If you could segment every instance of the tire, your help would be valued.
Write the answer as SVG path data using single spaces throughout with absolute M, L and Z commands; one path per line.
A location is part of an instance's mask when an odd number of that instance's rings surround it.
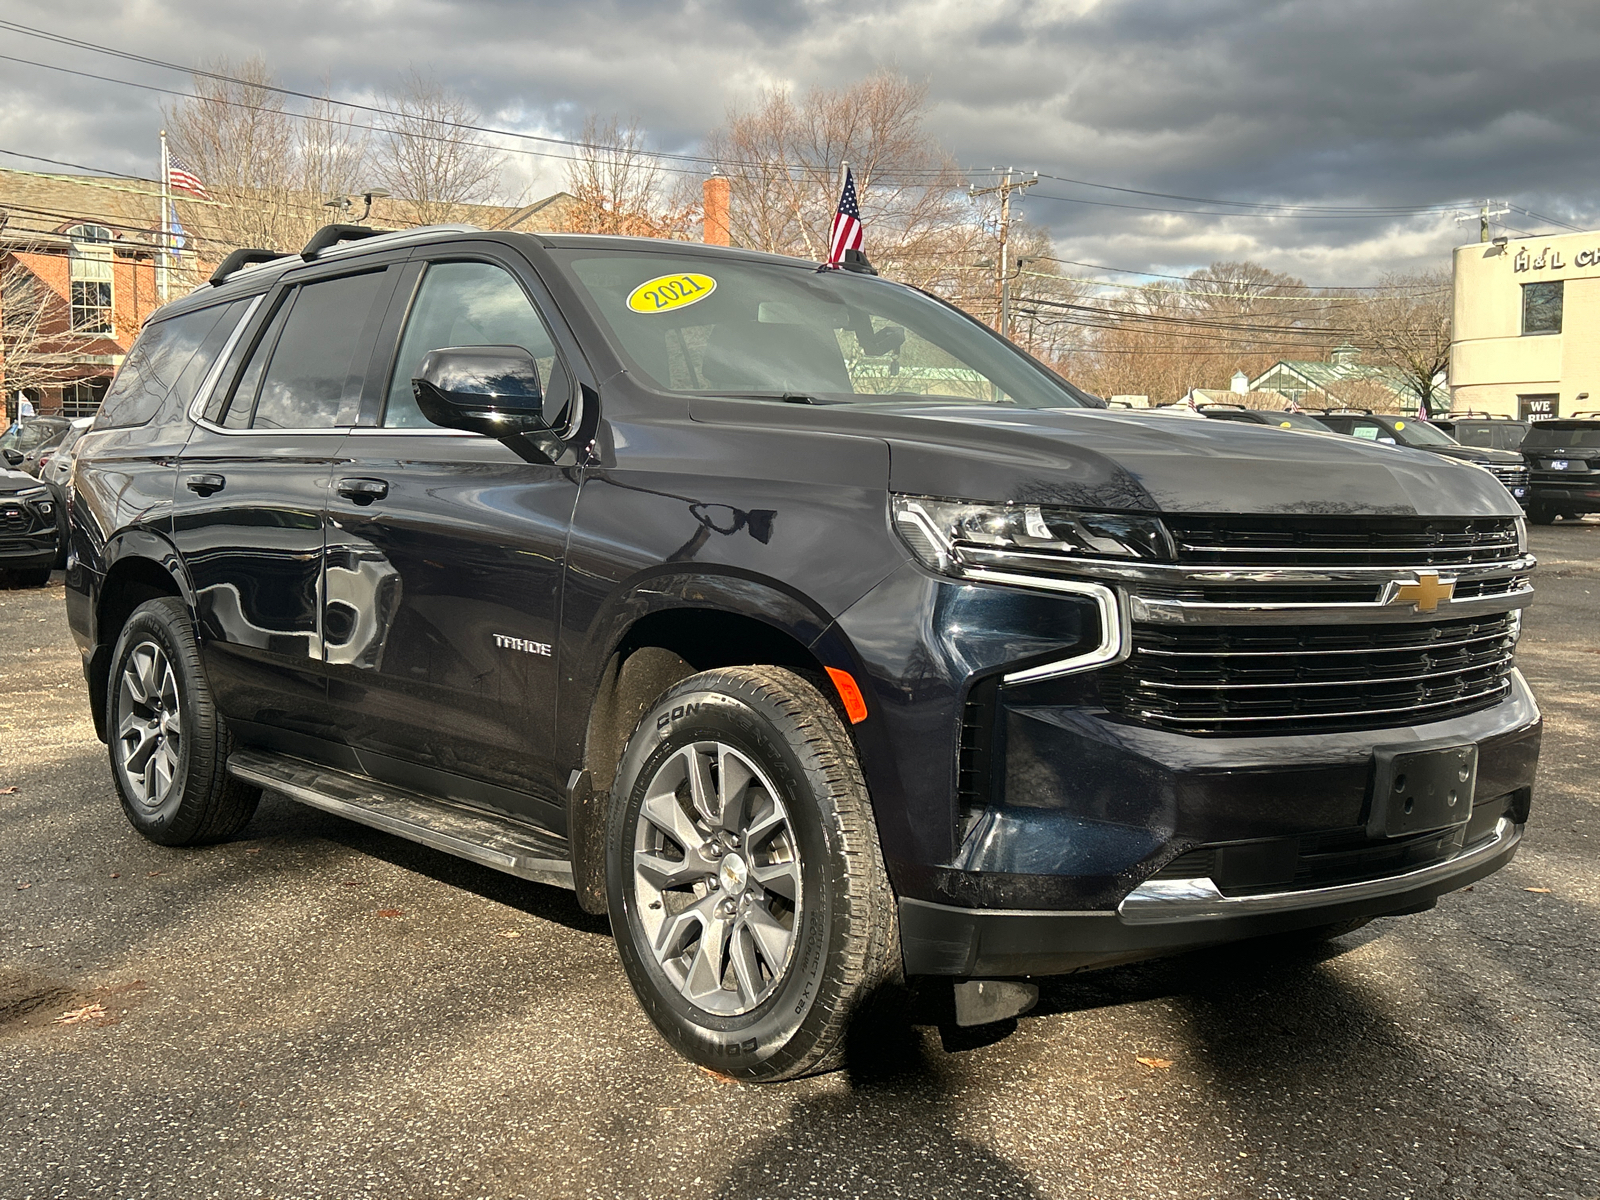
M 151 841 L 170 847 L 226 840 L 249 821 L 260 799 L 260 790 L 227 776 L 225 768 L 233 740 L 216 709 L 201 664 L 199 649 L 183 602 L 164 596 L 139 605 L 118 635 L 108 682 L 107 727 L 112 772 L 124 812 L 134 828 Z
M 1558 514 L 1554 509 L 1547 505 L 1540 503 L 1535 503 L 1530 507 L 1528 515 L 1531 522 L 1540 525 L 1549 525 L 1554 523 Z
M 50 583 L 51 567 L 12 570 L 11 575 L 14 582 L 19 586 L 33 588 L 46 586 Z
M 624 968 L 645 1011 L 665 1039 L 694 1063 L 743 1079 L 768 1083 L 841 1067 L 851 1021 L 901 975 L 896 905 L 886 875 L 870 803 L 850 737 L 833 708 L 810 682 L 789 670 L 762 666 L 718 669 L 683 680 L 650 705 L 624 751 L 612 792 L 607 834 L 607 880 L 610 917 Z M 742 800 L 730 814 L 720 790 L 725 784 Z M 708 930 L 718 937 L 713 954 L 704 954 Z M 699 804 L 691 773 L 700 765 Z

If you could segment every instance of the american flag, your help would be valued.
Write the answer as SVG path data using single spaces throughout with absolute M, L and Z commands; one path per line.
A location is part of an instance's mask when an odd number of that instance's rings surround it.
M 202 183 L 177 156 L 168 154 L 168 183 L 171 188 L 187 192 L 201 199 L 209 199 Z
M 863 226 L 861 221 L 856 188 L 851 171 L 847 166 L 844 185 L 830 231 L 828 266 L 838 266 L 846 250 L 861 250 L 863 243 Z

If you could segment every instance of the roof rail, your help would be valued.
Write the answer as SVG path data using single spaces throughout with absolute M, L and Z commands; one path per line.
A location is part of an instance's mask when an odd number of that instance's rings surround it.
M 1570 418 L 1585 419 L 1596 418 L 1600 418 L 1600 410 L 1581 410 L 1570 414 Z
M 322 251 L 343 242 L 355 241 L 380 235 L 391 231 L 371 228 L 366 226 L 349 224 L 334 224 L 323 227 L 313 234 L 300 253 L 300 257 L 305 261 L 310 262 Z
M 1492 413 L 1474 410 L 1452 410 L 1439 413 L 1432 419 L 1436 422 L 1442 420 L 1470 419 L 1516 421 L 1521 419 L 1502 413 Z
M 1229 402 L 1207 401 L 1200 404 L 1198 407 L 1203 408 L 1212 408 L 1229 409 L 1241 411 L 1251 411 L 1243 405 Z
M 1325 407 L 1313 411 L 1328 415 L 1339 414 L 1377 415 L 1369 408 L 1357 408 L 1346 406 L 1338 407 Z
M 288 256 L 284 253 L 262 249 L 242 248 L 231 251 L 209 277 L 210 286 L 219 286 L 239 271 L 248 266 L 264 263 Z

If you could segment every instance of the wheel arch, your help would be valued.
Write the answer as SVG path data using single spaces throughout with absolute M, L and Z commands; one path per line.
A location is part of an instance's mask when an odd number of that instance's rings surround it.
M 133 610 L 148 600 L 162 595 L 180 598 L 193 614 L 193 597 L 175 547 L 160 535 L 146 530 L 132 530 L 119 535 L 105 550 L 106 569 L 94 599 L 93 648 L 86 667 L 91 711 L 97 736 L 106 741 L 106 693 L 111 657 L 117 637 Z
M 828 682 L 827 667 L 858 671 L 827 615 L 808 599 L 782 585 L 741 574 L 656 574 L 647 576 L 608 606 L 612 618 L 596 622 L 604 632 L 589 639 L 595 655 L 578 675 L 585 684 L 570 701 L 576 756 L 581 764 L 573 773 L 568 803 L 568 826 L 578 898 L 587 912 L 606 912 L 604 849 L 606 812 L 617 763 L 642 714 L 657 696 L 686 677 L 719 667 L 762 665 L 783 666 L 813 680 L 847 722 L 840 695 Z

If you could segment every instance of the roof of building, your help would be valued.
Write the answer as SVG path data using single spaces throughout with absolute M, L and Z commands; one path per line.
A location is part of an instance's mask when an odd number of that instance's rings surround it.
M 1332 349 L 1326 359 L 1308 360 L 1280 360 L 1251 380 L 1252 391 L 1281 368 L 1304 381 L 1309 389 L 1321 391 L 1337 399 L 1350 384 L 1359 382 L 1379 385 L 1399 397 L 1410 396 L 1410 388 L 1406 375 L 1392 367 L 1361 363 L 1360 352 L 1356 347 L 1347 344 Z

